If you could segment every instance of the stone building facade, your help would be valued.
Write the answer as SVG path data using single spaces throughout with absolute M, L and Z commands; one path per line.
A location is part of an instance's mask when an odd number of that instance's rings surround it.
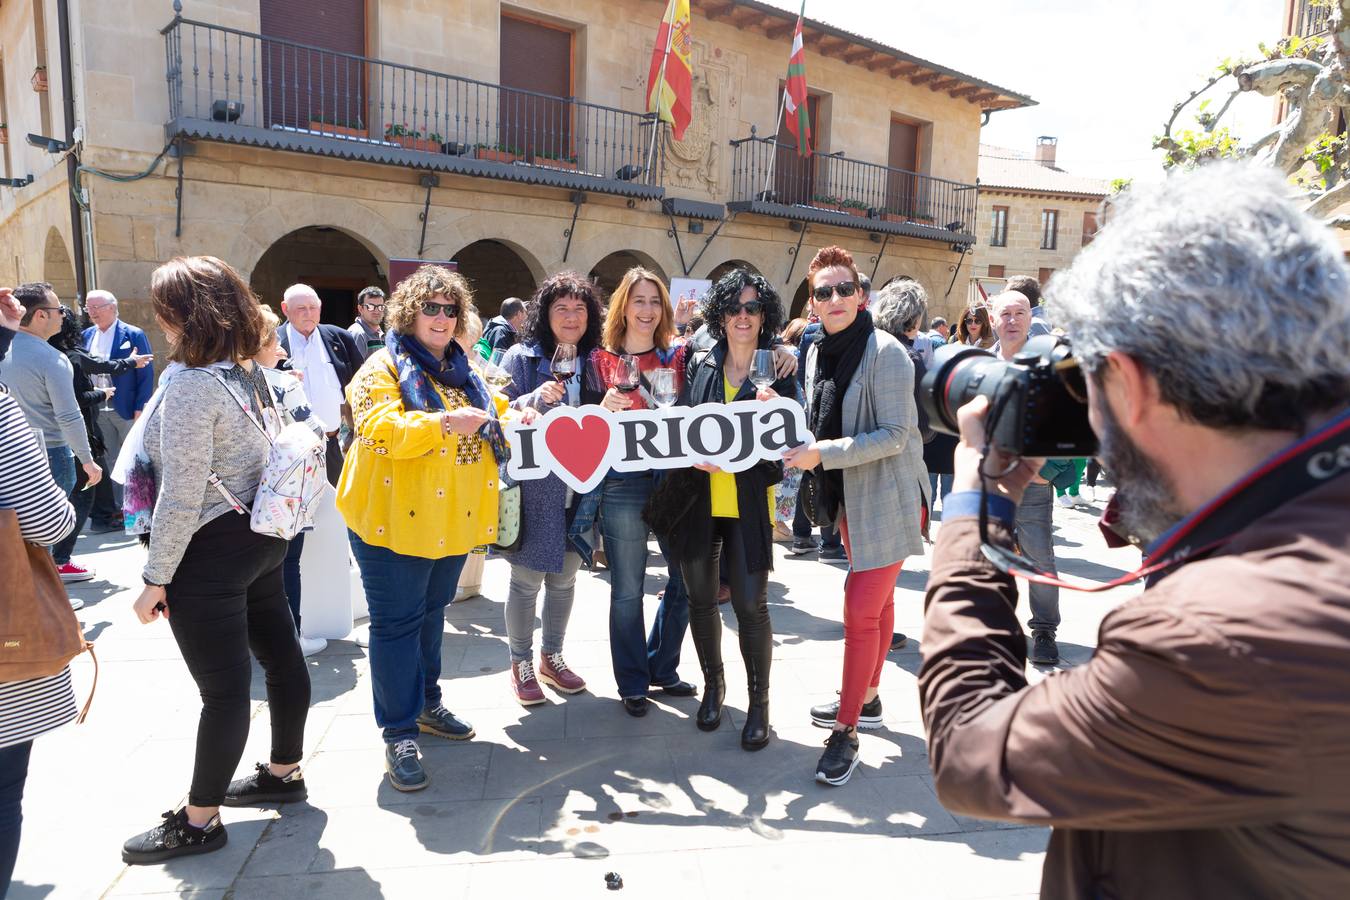
M 1024 275 L 1037 278 L 1043 285 L 1056 270 L 1069 266 L 1079 250 L 1091 242 L 1109 186 L 1105 181 L 1071 175 L 1056 166 L 1056 138 L 1041 137 L 1032 153 L 987 145 L 980 146 L 979 169 L 980 191 L 978 215 L 978 235 L 968 293 L 969 303 L 979 302 L 1000 291 L 1008 278 Z
M 925 282 L 940 312 L 961 305 L 975 233 L 975 180 L 982 113 L 1027 105 L 1029 98 L 858 35 L 808 21 L 807 64 L 818 153 L 805 163 L 771 142 L 795 15 L 755 1 L 693 0 L 694 120 L 681 142 L 660 124 L 652 153 L 652 121 L 642 113 L 652 41 L 665 4 L 657 0 L 466 0 L 452 4 L 413 0 L 35 0 L 0 5 L 6 176 L 33 182 L 0 190 L 0 284 L 45 278 L 72 300 L 78 282 L 117 293 L 126 320 L 151 327 L 147 295 L 152 269 L 174 255 L 210 253 L 238 267 L 266 303 L 277 304 L 287 283 L 308 280 L 325 296 L 325 320 L 349 323 L 353 296 L 363 284 L 388 284 L 391 259 L 454 260 L 473 283 L 484 314 L 556 270 L 575 269 L 611 286 L 629 265 L 644 264 L 666 277 L 705 278 L 743 264 L 763 273 L 795 311 L 802 304 L 806 263 L 817 246 L 845 245 L 878 284 L 901 273 Z M 63 155 L 23 141 L 28 132 L 74 141 L 82 170 L 72 178 Z M 60 18 L 66 17 L 74 130 L 65 129 Z M 46 92 L 30 87 L 30 74 L 46 65 Z

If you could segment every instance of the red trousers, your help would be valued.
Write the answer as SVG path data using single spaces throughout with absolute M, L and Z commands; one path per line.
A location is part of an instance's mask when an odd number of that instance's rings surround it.
M 851 570 L 846 579 L 844 603 L 845 650 L 838 722 L 856 728 L 867 688 L 879 686 L 882 668 L 890 648 L 894 623 L 894 586 L 903 565 L 903 561 L 884 567 L 860 571 Z M 851 561 L 852 555 L 847 521 L 841 520 L 840 531 L 845 550 Z

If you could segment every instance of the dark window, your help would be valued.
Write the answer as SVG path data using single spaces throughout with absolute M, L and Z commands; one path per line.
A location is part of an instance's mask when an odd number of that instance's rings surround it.
M 304 129 L 320 123 L 364 130 L 371 124 L 380 124 L 379 133 L 400 114 L 388 111 L 389 123 L 366 123 L 366 66 L 359 60 L 337 54 L 365 55 L 365 0 L 259 0 L 260 29 L 264 37 L 292 41 L 333 53 L 264 41 L 261 64 L 263 83 L 260 92 L 264 110 L 263 120 L 267 126 L 280 125 Z
M 1041 223 L 1042 231 L 1040 249 L 1057 250 L 1058 211 L 1051 209 L 1042 210 L 1042 219 Z
M 992 212 L 992 229 L 990 239 L 990 245 L 1002 247 L 1007 246 L 1007 229 L 1009 208 L 1005 206 L 994 206 Z
M 988 277 L 993 278 L 1005 278 L 1005 265 L 1000 265 L 990 264 L 988 267 Z
M 1085 212 L 1083 219 L 1083 228 L 1082 245 L 1085 246 L 1092 242 L 1098 227 L 1097 212 Z
M 791 205 L 812 203 L 815 198 L 815 187 L 817 176 L 817 165 L 824 166 L 829 159 L 821 155 L 818 115 L 819 97 L 808 93 L 808 116 L 810 125 L 812 156 L 807 158 L 799 157 L 797 149 L 797 140 L 788 129 L 785 119 L 780 124 L 777 139 L 779 145 L 774 174 L 774 189 L 777 195 L 777 202 Z M 780 81 L 779 90 L 780 103 L 784 87 Z
M 552 159 L 568 160 L 576 155 L 572 140 L 572 104 L 565 98 L 573 97 L 573 33 L 562 28 L 504 15 L 501 19 L 500 62 L 500 82 L 503 88 L 499 96 L 499 134 L 503 149 L 526 156 L 538 155 Z
M 906 217 L 911 217 L 926 212 L 921 193 L 921 182 L 915 173 L 920 172 L 921 160 L 920 144 L 921 134 L 921 125 L 897 119 L 892 119 L 890 129 L 888 164 L 891 168 L 901 170 L 888 172 L 886 204 L 888 209 Z

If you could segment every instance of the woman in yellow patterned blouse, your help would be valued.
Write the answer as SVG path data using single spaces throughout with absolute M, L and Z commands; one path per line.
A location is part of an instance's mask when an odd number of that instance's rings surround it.
M 464 328 L 464 313 L 473 309 L 471 290 L 463 277 L 440 266 L 424 266 L 398 286 L 386 305 L 388 331 L 385 347 L 371 355 L 347 388 L 357 435 L 339 480 L 337 505 L 346 522 L 370 609 L 370 658 L 375 715 L 386 742 L 386 767 L 392 786 L 401 791 L 421 790 L 429 783 L 415 740 L 421 732 L 455 740 L 472 738 L 474 729 L 443 706 L 439 681 L 444 609 L 452 598 L 468 552 L 496 538 L 498 465 L 506 451 L 493 400 L 455 338 Z

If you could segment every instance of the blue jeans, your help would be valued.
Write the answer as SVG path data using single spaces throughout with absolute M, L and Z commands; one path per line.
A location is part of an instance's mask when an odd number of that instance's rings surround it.
M 386 548 L 370 546 L 349 530 L 349 541 L 360 570 L 370 614 L 369 656 L 375 717 L 387 744 L 419 735 L 416 719 L 423 709 L 436 707 L 441 701 L 440 677 L 444 611 L 453 598 L 467 554 L 431 559 L 400 554 Z
M 0 750 L 0 898 L 6 897 L 16 862 L 20 839 L 22 819 L 21 803 L 27 775 L 32 740 Z
M 930 484 L 930 513 L 940 497 L 944 499 L 952 491 L 954 474 L 941 474 L 929 472 Z M 939 491 L 939 484 L 942 489 Z
M 1054 500 L 1054 488 L 1049 484 L 1029 484 L 1017 511 L 1015 523 L 1018 543 L 1024 555 L 1046 573 L 1057 574 L 1053 546 L 1052 523 Z M 1029 588 L 1031 615 L 1029 626 L 1032 631 L 1045 630 L 1054 635 L 1060 622 L 1059 591 L 1055 586 L 1030 583 Z
M 75 459 L 69 447 L 65 446 L 47 448 L 47 454 L 49 465 L 53 478 L 59 487 L 68 495 L 74 488 L 76 481 L 76 466 Z
M 649 529 L 640 515 L 655 485 L 651 474 L 605 478 L 601 507 L 601 531 L 611 576 L 611 599 L 609 625 L 613 670 L 621 698 L 645 697 L 649 686 L 669 686 L 679 681 L 678 668 L 681 646 L 689 621 L 688 596 L 677 566 L 670 566 L 664 544 L 660 547 L 670 575 L 650 635 L 644 639 L 643 603 L 648 552 Z
M 81 468 L 75 470 L 76 479 L 71 493 L 71 500 L 75 513 L 75 523 L 70 533 L 52 548 L 53 557 L 58 566 L 66 564 L 70 561 L 77 540 L 95 502 L 95 490 L 86 488 L 88 480 L 87 474 Z M 96 457 L 95 461 L 104 470 L 104 479 L 109 478 L 109 467 L 103 457 Z

